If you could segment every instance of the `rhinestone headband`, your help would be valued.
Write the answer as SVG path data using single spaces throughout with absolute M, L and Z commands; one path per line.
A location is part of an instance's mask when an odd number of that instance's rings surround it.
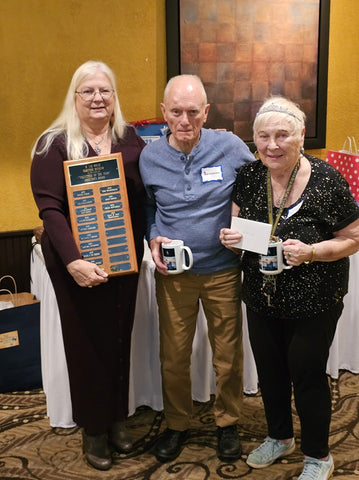
M 263 108 L 258 112 L 257 111 L 256 117 L 262 114 L 270 112 L 277 112 L 287 114 L 295 118 L 300 121 L 301 121 L 298 116 L 293 113 L 293 112 L 282 106 L 274 103 L 272 103 Z

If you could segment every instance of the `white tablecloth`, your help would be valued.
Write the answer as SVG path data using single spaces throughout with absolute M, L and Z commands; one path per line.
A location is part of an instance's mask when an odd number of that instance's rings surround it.
M 52 427 L 74 427 L 71 404 L 67 369 L 63 345 L 61 327 L 54 291 L 43 261 L 40 245 L 36 245 L 31 255 L 31 273 L 32 285 L 31 290 L 41 302 L 40 307 L 41 315 L 41 346 L 43 385 L 47 400 L 47 411 Z M 154 267 L 149 251 L 146 247 L 144 260 L 141 267 L 132 340 L 129 403 L 130 415 L 138 406 L 147 405 L 158 411 L 163 409 L 161 386 L 157 305 L 155 296 Z M 359 374 L 359 298 L 357 294 L 359 283 L 359 252 L 351 257 L 351 267 L 349 292 L 345 299 L 345 307 L 331 349 L 327 371 L 332 377 L 337 378 L 340 369 L 346 369 Z M 198 316 L 196 335 L 194 339 L 191 367 L 193 400 L 208 401 L 211 393 L 215 393 L 215 380 L 212 365 L 212 354 L 207 335 L 207 326 L 202 308 Z M 257 373 L 248 338 L 247 323 L 244 306 L 243 311 L 243 339 L 244 361 L 243 381 L 245 393 L 255 393 L 257 389 Z
M 46 395 L 47 407 L 47 413 L 52 427 L 73 427 L 75 424 L 72 419 L 72 413 L 67 366 L 64 349 L 60 319 L 54 290 L 45 266 L 41 251 L 40 245 L 35 245 L 31 254 L 31 262 L 30 266 L 31 276 L 31 291 L 40 301 L 40 332 L 41 362 L 43 389 Z

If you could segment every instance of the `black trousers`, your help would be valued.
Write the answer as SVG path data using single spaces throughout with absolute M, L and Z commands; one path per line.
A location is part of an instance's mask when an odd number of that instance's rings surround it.
M 250 341 L 255 359 L 268 428 L 269 437 L 276 439 L 285 439 L 293 437 L 293 426 L 291 406 L 292 390 L 301 427 L 301 449 L 304 454 L 316 458 L 322 458 L 327 456 L 329 452 L 328 440 L 331 417 L 331 394 L 326 371 L 329 350 L 335 334 L 337 323 L 343 308 L 344 303 L 340 302 L 327 311 L 296 319 L 290 318 L 276 318 L 254 312 L 247 307 L 247 316 Z

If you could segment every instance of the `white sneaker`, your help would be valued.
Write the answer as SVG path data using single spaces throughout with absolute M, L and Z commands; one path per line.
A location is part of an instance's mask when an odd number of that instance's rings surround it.
M 284 456 L 292 453 L 295 449 L 295 442 L 293 437 L 289 443 L 285 443 L 279 440 L 275 440 L 268 436 L 262 444 L 250 453 L 247 459 L 246 463 L 253 468 L 264 468 L 269 466 L 277 459 Z
M 332 474 L 334 470 L 334 464 L 333 459 L 330 454 L 327 461 L 317 459 L 310 457 L 305 457 L 304 462 L 304 468 L 300 476 L 299 476 L 298 480 L 325 480 L 329 479 Z

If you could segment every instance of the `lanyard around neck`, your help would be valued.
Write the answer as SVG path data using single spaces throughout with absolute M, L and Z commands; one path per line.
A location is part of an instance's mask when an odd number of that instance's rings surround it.
M 297 174 L 300 164 L 300 158 L 299 158 L 292 172 L 288 182 L 284 196 L 282 200 L 277 214 L 273 224 L 273 197 L 272 190 L 271 177 L 269 169 L 267 171 L 267 191 L 268 213 L 269 222 L 272 226 L 271 233 L 271 237 L 273 238 L 280 218 L 283 212 L 285 204 L 287 200 L 294 183 L 295 178 Z

